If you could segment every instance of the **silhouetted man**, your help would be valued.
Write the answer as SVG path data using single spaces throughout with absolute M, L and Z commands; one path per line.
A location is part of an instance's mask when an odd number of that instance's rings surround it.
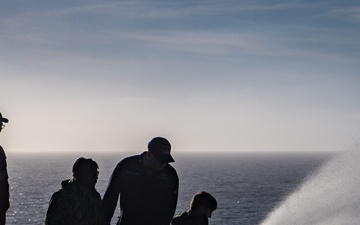
M 103 201 L 105 213 L 105 219 L 106 225 L 110 224 L 120 194 L 120 204 L 121 216 L 118 222 L 119 225 L 169 225 L 175 212 L 177 202 L 179 181 L 178 176 L 174 168 L 167 163 L 175 161 L 170 154 L 171 146 L 167 139 L 160 137 L 154 137 L 148 144 L 148 150 L 139 155 L 128 157 L 119 162 L 114 170 L 110 180 L 109 185 L 104 196 Z
M 4 151 L 2 147 L 0 145 L 0 225 L 5 225 L 6 221 L 6 212 L 10 206 L 9 201 L 9 189 L 8 176 L 7 169 L 6 156 Z M 9 122 L 7 118 L 2 117 L 2 115 L 0 112 L 0 124 L 1 122 L 0 132 L 4 129 L 5 125 L 3 124 Z
M 77 160 L 73 166 L 73 178 L 66 180 L 61 183 L 62 189 L 52 195 L 46 216 L 45 225 L 104 225 L 103 209 L 100 194 L 96 191 L 95 187 L 98 177 L 98 166 L 96 162 L 91 159 L 86 159 L 82 157 Z

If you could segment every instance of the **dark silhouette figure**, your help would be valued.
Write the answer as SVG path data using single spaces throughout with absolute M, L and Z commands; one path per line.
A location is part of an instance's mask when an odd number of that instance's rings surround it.
M 71 179 L 65 180 L 61 183 L 62 189 L 52 195 L 46 216 L 45 225 L 104 225 L 103 209 L 100 194 L 96 191 L 95 187 L 98 177 L 98 166 L 96 162 L 91 159 L 86 159 L 82 157 L 77 159 L 73 167 L 73 178 Z
M 192 199 L 190 203 L 190 209 L 180 214 L 175 216 L 172 221 L 171 225 L 208 225 L 208 218 L 211 218 L 212 214 L 212 212 L 216 210 L 217 206 L 217 202 L 215 198 L 213 196 L 206 192 L 202 191 L 195 194 Z
M 0 148 L 0 225 L 5 225 L 6 221 L 6 213 L 9 207 L 10 207 L 9 198 L 9 188 L 8 177 L 7 168 L 6 155 L 1 145 Z M 6 118 L 2 117 L 2 115 L 0 112 L 0 124 L 1 122 L 0 133 L 4 128 L 5 127 L 4 123 L 8 123 L 10 121 Z
M 170 154 L 171 146 L 167 139 L 160 137 L 154 137 L 148 144 L 148 150 L 139 155 L 131 156 L 124 159 L 118 163 L 112 175 L 107 189 L 103 199 L 105 214 L 105 223 L 109 225 L 115 210 L 119 196 L 120 194 L 120 207 L 121 215 L 117 225 L 169 225 L 175 212 L 177 202 L 179 181 L 178 176 L 174 168 L 167 163 L 175 161 Z

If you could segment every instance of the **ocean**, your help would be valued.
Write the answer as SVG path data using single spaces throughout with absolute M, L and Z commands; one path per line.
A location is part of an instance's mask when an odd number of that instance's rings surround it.
M 292 193 L 320 168 L 322 164 L 331 158 L 331 154 L 289 154 L 283 153 L 261 154 L 229 153 L 187 153 L 177 154 L 173 153 L 176 163 L 172 163 L 178 173 L 180 182 L 179 187 L 179 196 L 176 214 L 188 209 L 191 198 L 197 191 L 206 191 L 212 194 L 218 201 L 218 208 L 209 220 L 209 225 L 255 225 L 259 224 Z M 80 157 L 91 158 L 98 163 L 100 173 L 96 188 L 103 197 L 111 174 L 117 163 L 123 158 L 138 153 L 112 153 L 104 154 L 96 153 L 32 154 L 8 153 L 8 168 L 10 188 L 10 202 L 11 206 L 7 214 L 7 224 L 35 225 L 43 223 L 51 195 L 59 189 L 61 181 L 70 178 L 72 166 L 76 159 Z M 118 207 L 112 220 L 115 225 L 118 213 Z

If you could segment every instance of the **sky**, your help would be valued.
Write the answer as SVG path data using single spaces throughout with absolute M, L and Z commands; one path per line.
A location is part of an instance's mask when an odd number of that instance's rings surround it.
M 0 0 L 0 112 L 10 120 L 0 136 L 0 143 L 7 152 L 107 152 L 113 151 L 140 152 L 146 149 L 148 141 L 155 136 L 165 136 L 172 144 L 172 152 L 226 152 L 299 151 L 339 151 L 358 142 L 360 135 L 360 2 L 353 0 L 304 1 L 298 0 L 190 0 L 179 1 L 169 0 L 110 1 L 72 0 L 51 1 L 39 0 Z

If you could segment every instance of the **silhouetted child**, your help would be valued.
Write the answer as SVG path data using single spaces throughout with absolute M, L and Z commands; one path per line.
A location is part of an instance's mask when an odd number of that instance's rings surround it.
M 208 225 L 208 218 L 211 218 L 212 212 L 216 210 L 217 206 L 217 202 L 215 198 L 213 196 L 206 192 L 202 191 L 195 194 L 192 199 L 190 203 L 190 209 L 180 214 L 175 216 L 172 221 L 171 225 Z
M 59 191 L 53 194 L 50 203 L 46 216 L 45 225 L 104 225 L 103 208 L 100 194 L 96 191 L 95 187 L 98 177 L 98 166 L 96 162 L 91 159 L 86 159 L 82 157 L 77 160 L 73 166 L 73 178 L 66 180 L 61 183 L 62 187 Z

